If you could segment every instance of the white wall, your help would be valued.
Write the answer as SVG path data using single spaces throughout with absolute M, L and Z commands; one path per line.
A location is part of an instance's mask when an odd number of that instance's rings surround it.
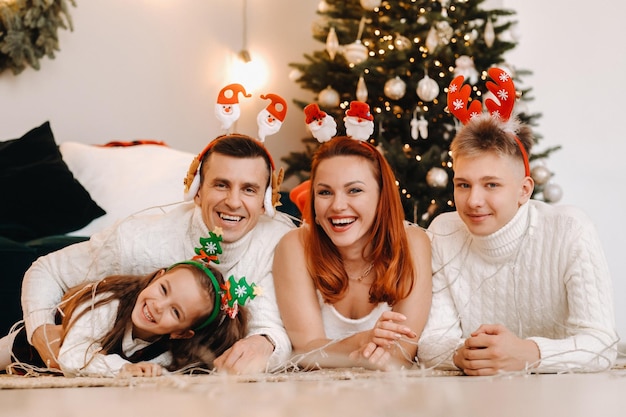
M 229 81 L 228 72 L 232 54 L 242 48 L 241 20 L 241 0 L 78 0 L 78 6 L 71 9 L 75 31 L 60 31 L 60 51 L 55 60 L 43 59 L 41 71 L 28 69 L 18 76 L 5 72 L 0 75 L 0 138 L 15 137 L 49 119 L 57 140 L 90 143 L 147 138 L 162 140 L 177 148 L 195 153 L 220 132 L 212 112 L 218 90 Z M 518 12 L 520 44 L 509 56 L 509 62 L 535 72 L 526 81 L 536 98 L 531 109 L 543 113 L 538 130 L 544 137 L 542 146 L 561 144 L 564 148 L 549 158 L 548 165 L 565 192 L 562 203 L 579 205 L 590 215 L 596 224 L 604 244 L 615 286 L 618 332 L 626 337 L 626 283 L 622 271 L 626 270 L 626 257 L 621 252 L 626 230 L 626 219 L 622 212 L 626 199 L 619 191 L 626 181 L 626 174 L 620 164 L 626 152 L 626 140 L 619 113 L 626 87 L 620 76 L 626 73 L 626 54 L 618 31 L 626 6 L 611 0 L 599 0 L 590 5 L 578 5 L 566 0 L 489 0 L 486 4 L 511 8 Z M 248 46 L 252 53 L 265 57 L 272 69 L 266 90 L 256 93 L 275 92 L 288 99 L 310 97 L 289 80 L 287 62 L 302 61 L 302 54 L 321 47 L 310 36 L 318 0 L 248 0 L 249 13 Z M 301 112 L 292 106 L 281 131 L 266 141 L 277 161 L 291 150 L 302 149 L 300 140 L 305 134 Z M 243 114 L 237 127 L 239 131 L 255 134 L 255 115 L 268 102 L 258 99 L 242 101 Z
M 43 58 L 39 72 L 30 68 L 15 77 L 9 70 L 0 74 L 0 139 L 17 137 L 48 119 L 58 142 L 73 141 L 88 143 L 103 143 L 113 140 L 129 140 L 141 138 L 163 140 L 173 147 L 195 153 L 222 132 L 212 111 L 220 88 L 233 81 L 229 76 L 233 55 L 243 47 L 243 0 L 77 0 L 77 7 L 70 7 L 75 31 L 60 30 L 60 50 L 54 60 Z M 293 98 L 307 99 L 311 96 L 287 78 L 291 69 L 285 63 L 301 61 L 303 52 L 319 48 L 311 35 L 311 26 L 319 0 L 248 0 L 248 48 L 253 56 L 265 58 L 271 71 L 265 88 L 255 92 L 256 98 L 241 99 L 242 115 L 236 127 L 239 132 L 256 135 L 256 114 L 271 102 L 260 99 L 257 95 L 271 92 L 281 95 L 291 104 Z M 281 155 L 301 148 L 301 139 L 306 135 L 303 113 L 292 104 L 280 133 L 267 137 L 267 145 L 279 165 Z
M 626 338 L 626 281 L 626 257 L 623 252 L 626 235 L 626 217 L 624 213 L 626 198 L 622 193 L 626 178 L 623 162 L 626 151 L 626 136 L 622 112 L 626 88 L 623 77 L 626 72 L 626 52 L 624 48 L 622 32 L 626 4 L 612 0 L 600 0 L 583 4 L 566 0 L 503 0 L 504 7 L 516 10 L 520 36 L 518 47 L 509 55 L 509 60 L 520 68 L 530 69 L 535 73 L 524 81 L 533 88 L 532 110 L 543 113 L 537 129 L 544 137 L 541 146 L 562 145 L 563 149 L 551 155 L 546 164 L 555 173 L 554 181 L 562 186 L 565 195 L 560 203 L 576 205 L 584 209 L 595 223 L 602 239 L 613 278 L 616 303 L 617 329 L 622 338 Z

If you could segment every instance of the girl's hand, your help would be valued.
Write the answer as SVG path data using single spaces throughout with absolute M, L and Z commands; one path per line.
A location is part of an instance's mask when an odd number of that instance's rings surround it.
M 163 373 L 163 369 L 161 365 L 156 364 L 148 362 L 140 362 L 138 363 L 130 363 L 126 364 L 122 367 L 120 375 L 130 377 L 130 376 L 143 377 L 148 377 L 161 376 Z

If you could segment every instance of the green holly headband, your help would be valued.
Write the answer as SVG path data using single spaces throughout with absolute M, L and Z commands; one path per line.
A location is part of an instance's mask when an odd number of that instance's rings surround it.
M 221 292 L 220 285 L 217 280 L 215 276 L 208 266 L 202 262 L 194 260 L 189 260 L 176 263 L 171 266 L 167 269 L 168 271 L 177 266 L 182 265 L 190 265 L 196 268 L 201 270 L 209 277 L 214 288 L 216 295 L 213 310 L 209 316 L 204 322 L 194 329 L 196 331 L 206 327 L 210 324 L 216 319 L 218 315 L 220 310 L 221 298 Z
M 209 232 L 209 237 L 199 239 L 200 247 L 194 248 L 196 255 L 191 260 L 179 262 L 171 266 L 168 270 L 178 265 L 185 264 L 193 266 L 202 270 L 210 279 L 215 289 L 216 297 L 213 310 L 209 317 L 199 326 L 194 330 L 199 330 L 211 324 L 218 316 L 220 309 L 225 311 L 230 318 L 234 319 L 238 313 L 239 306 L 244 306 L 248 298 L 253 299 L 262 293 L 261 288 L 252 283 L 248 285 L 245 276 L 236 281 L 234 276 L 230 276 L 228 280 L 224 284 L 220 284 L 211 270 L 208 266 L 211 261 L 219 265 L 218 255 L 222 253 L 220 242 L 222 241 L 222 229 L 216 228 L 214 232 Z

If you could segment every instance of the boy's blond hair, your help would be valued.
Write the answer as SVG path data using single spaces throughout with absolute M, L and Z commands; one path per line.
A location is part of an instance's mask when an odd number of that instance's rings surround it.
M 451 144 L 450 150 L 453 161 L 460 157 L 473 157 L 491 151 L 499 155 L 506 155 L 511 156 L 523 162 L 524 157 L 514 135 L 520 140 L 526 151 L 529 156 L 534 140 L 531 129 L 526 125 L 510 121 L 506 123 L 506 128 L 500 120 L 489 115 L 485 114 L 480 116 L 472 118 L 469 122 L 460 129 Z M 510 128 L 514 125 L 514 133 Z

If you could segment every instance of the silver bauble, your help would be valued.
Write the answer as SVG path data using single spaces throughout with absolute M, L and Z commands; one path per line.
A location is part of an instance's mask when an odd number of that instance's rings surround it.
M 331 87 L 329 86 L 320 92 L 318 96 L 318 100 L 319 104 L 323 107 L 337 107 L 340 102 L 340 96 L 338 92 Z
M 424 101 L 431 101 L 438 97 L 440 91 L 438 83 L 427 75 L 425 75 L 418 83 L 416 91 L 419 98 Z
M 295 68 L 290 71 L 289 75 L 288 75 L 290 80 L 295 82 L 296 81 L 301 77 L 304 75 L 299 69 Z
M 384 94 L 388 97 L 393 100 L 398 100 L 405 96 L 406 90 L 406 84 L 400 77 L 396 76 L 395 78 L 390 79 L 385 83 L 384 88 Z
M 543 196 L 545 201 L 549 203 L 556 203 L 562 199 L 563 193 L 562 188 L 556 184 L 550 183 L 545 186 L 543 192 Z
M 364 46 L 360 40 L 354 42 L 343 47 L 343 54 L 349 64 L 353 65 L 357 65 L 366 60 L 369 52 L 366 46 Z
M 552 174 L 545 166 L 541 165 L 537 165 L 531 169 L 531 176 L 535 183 L 535 184 L 540 185 L 546 184 L 549 180 L 551 178 Z
M 448 173 L 442 168 L 437 167 L 433 167 L 427 172 L 426 179 L 427 184 L 432 188 L 445 188 L 448 184 Z
M 360 3 L 362 7 L 366 10 L 372 11 L 373 10 L 381 5 L 382 1 L 383 0 L 360 0 Z
M 411 48 L 412 44 L 411 40 L 404 36 L 397 34 L 395 39 L 394 40 L 394 45 L 398 50 L 403 51 Z

